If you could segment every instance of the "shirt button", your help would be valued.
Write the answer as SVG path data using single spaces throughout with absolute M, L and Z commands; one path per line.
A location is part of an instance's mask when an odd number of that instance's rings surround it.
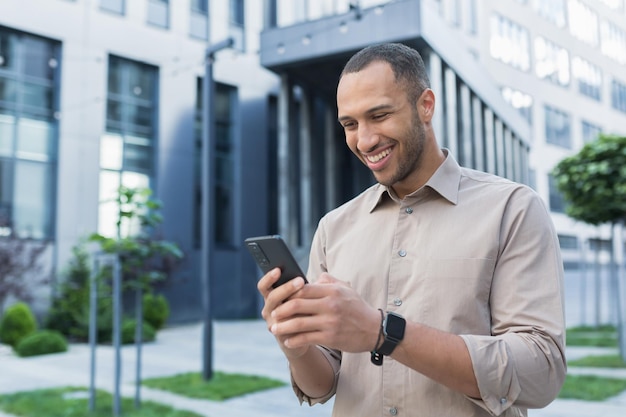
M 402 300 L 399 298 L 395 298 L 393 301 L 394 305 L 397 306 L 401 306 L 402 304 Z
M 503 397 L 503 398 L 500 399 L 500 403 L 503 405 L 507 403 L 507 399 Z
M 408 206 L 405 210 L 405 211 L 407 214 L 411 214 L 413 213 L 413 209 L 409 207 Z
M 405 257 L 407 253 L 405 250 L 400 250 L 398 253 L 399 256 L 401 257 Z
M 398 413 L 398 411 L 396 407 L 393 407 L 389 409 L 389 413 L 393 416 L 397 415 Z

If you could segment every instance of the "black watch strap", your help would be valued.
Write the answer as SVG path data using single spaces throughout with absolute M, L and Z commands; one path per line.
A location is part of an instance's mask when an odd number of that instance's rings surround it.
M 403 340 L 406 324 L 406 322 L 404 318 L 398 314 L 392 312 L 388 312 L 381 325 L 384 338 L 382 345 L 371 352 L 371 362 L 379 367 L 383 362 L 383 356 L 387 356 L 391 354 L 399 343 Z

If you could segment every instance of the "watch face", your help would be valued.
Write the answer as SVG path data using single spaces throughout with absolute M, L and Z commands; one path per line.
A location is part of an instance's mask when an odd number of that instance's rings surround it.
M 386 318 L 386 323 L 385 328 L 386 334 L 397 339 L 402 339 L 404 335 L 405 325 L 405 319 L 399 316 L 389 312 Z

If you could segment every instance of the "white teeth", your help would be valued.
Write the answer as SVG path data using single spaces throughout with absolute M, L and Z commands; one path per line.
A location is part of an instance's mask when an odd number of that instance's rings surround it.
M 372 162 L 373 163 L 377 162 L 386 156 L 390 154 L 391 150 L 389 148 L 378 154 L 366 157 L 368 161 Z

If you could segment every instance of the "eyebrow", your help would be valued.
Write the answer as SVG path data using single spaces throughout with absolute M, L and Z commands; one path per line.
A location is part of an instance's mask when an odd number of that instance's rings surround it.
M 388 104 L 380 104 L 382 105 L 375 106 L 369 109 L 364 113 L 369 114 L 370 114 L 378 112 L 378 111 L 392 109 L 393 107 L 392 105 Z M 347 116 L 342 116 L 338 118 L 338 121 L 341 122 L 346 120 L 353 119 L 353 117 L 346 115 Z

